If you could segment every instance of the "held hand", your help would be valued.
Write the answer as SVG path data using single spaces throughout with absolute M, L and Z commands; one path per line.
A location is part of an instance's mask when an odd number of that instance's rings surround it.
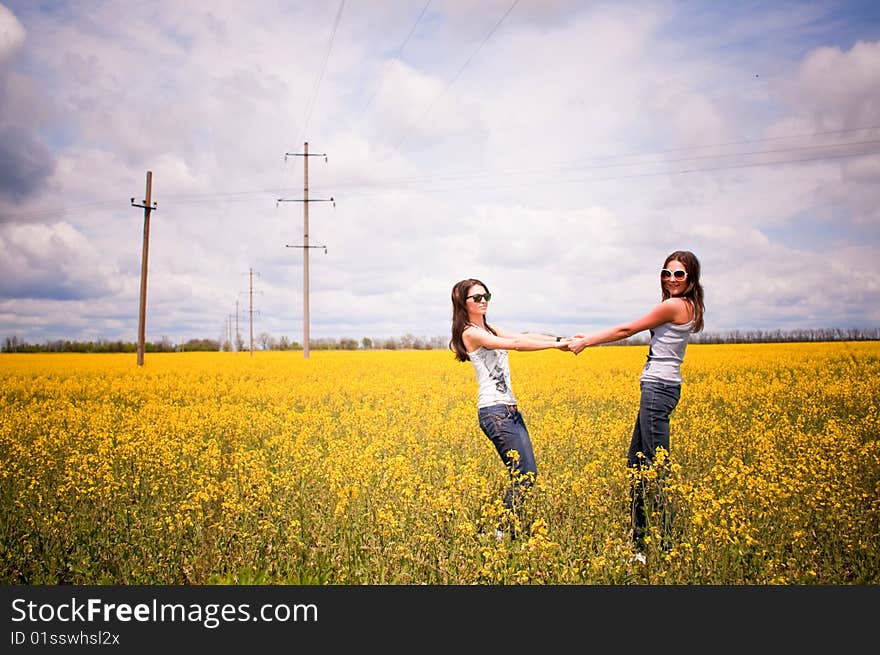
M 570 348 L 570 344 L 571 340 L 568 338 L 563 338 L 562 340 L 556 343 L 555 348 L 564 351 L 568 351 Z
M 586 346 L 586 342 L 582 339 L 577 336 L 569 340 L 568 345 L 568 350 L 576 355 L 582 351 Z M 584 335 L 580 335 L 581 337 Z

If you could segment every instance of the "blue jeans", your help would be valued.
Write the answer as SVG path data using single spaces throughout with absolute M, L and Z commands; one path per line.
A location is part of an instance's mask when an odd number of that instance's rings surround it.
M 511 477 L 511 485 L 507 490 L 504 497 L 504 506 L 511 511 L 518 507 L 524 494 L 533 483 L 537 475 L 537 469 L 532 445 L 528 431 L 520 412 L 512 406 L 502 405 L 478 408 L 479 426 L 494 445 L 502 461 L 508 469 Z M 513 457 L 508 451 L 516 450 L 518 457 Z
M 627 465 L 639 470 L 653 465 L 658 448 L 663 448 L 668 456 L 670 444 L 670 416 L 680 400 L 681 384 L 655 381 L 641 381 L 639 410 L 633 431 L 627 457 Z M 657 512 L 660 518 L 661 538 L 661 547 L 667 549 L 671 546 L 670 535 L 672 520 L 672 508 L 666 495 L 664 479 L 667 472 L 665 467 L 658 472 L 656 487 L 648 489 L 646 480 L 638 478 L 631 489 L 631 517 L 634 543 L 639 550 L 644 547 L 648 518 L 645 500 L 650 499 L 652 511 Z

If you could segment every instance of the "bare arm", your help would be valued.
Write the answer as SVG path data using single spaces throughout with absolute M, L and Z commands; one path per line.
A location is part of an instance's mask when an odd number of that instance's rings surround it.
M 625 339 L 639 332 L 652 329 L 664 323 L 676 321 L 682 319 L 682 311 L 686 311 L 682 301 L 677 298 L 670 298 L 660 303 L 645 315 L 635 320 L 589 334 L 579 334 L 572 338 L 569 344 L 569 350 L 577 354 L 587 346 L 593 346 L 605 343 L 609 343 Z
M 556 336 L 539 333 L 534 333 L 530 332 L 524 333 L 518 333 L 512 332 L 493 326 L 499 337 L 510 338 L 525 338 L 540 341 L 544 341 L 552 343 L 557 343 L 557 338 Z M 560 337 L 559 341 L 563 340 Z
M 557 342 L 555 336 L 514 333 L 495 328 L 498 334 L 494 335 L 489 331 L 476 327 L 465 328 L 462 337 L 467 350 L 471 352 L 482 346 L 488 349 L 503 349 L 521 351 L 534 351 L 550 349 L 568 350 L 569 339 L 564 339 Z

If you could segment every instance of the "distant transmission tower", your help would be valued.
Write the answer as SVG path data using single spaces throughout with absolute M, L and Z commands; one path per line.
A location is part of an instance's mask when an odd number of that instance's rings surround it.
M 251 267 L 249 270 L 249 313 L 250 333 L 249 348 L 251 358 L 253 355 L 253 342 L 254 338 L 253 333 L 253 320 L 254 316 L 253 297 L 254 296 L 253 279 L 255 273 Z

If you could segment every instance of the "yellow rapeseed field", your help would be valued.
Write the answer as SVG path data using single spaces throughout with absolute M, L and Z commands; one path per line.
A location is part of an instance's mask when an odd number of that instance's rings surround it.
M 576 357 L 563 352 L 510 353 L 514 388 L 533 439 L 539 470 L 538 483 L 525 506 L 524 531 L 517 540 L 495 541 L 489 528 L 500 512 L 506 473 L 476 420 L 476 384 L 471 364 L 455 362 L 450 351 L 316 351 L 306 360 L 296 352 L 150 354 L 139 368 L 134 355 L 0 354 L 0 582 L 10 584 L 877 584 L 880 574 L 880 342 L 806 344 L 689 345 L 681 401 L 673 416 L 668 490 L 675 509 L 673 550 L 664 554 L 651 541 L 646 565 L 630 562 L 626 452 L 638 402 L 638 375 L 646 354 L 645 345 L 593 348 Z

